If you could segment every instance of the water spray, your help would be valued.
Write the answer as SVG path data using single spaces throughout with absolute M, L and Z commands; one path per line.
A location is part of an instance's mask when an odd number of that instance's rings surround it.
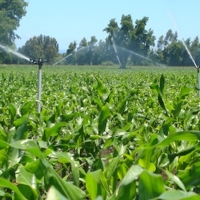
M 16 56 L 20 58 L 24 59 L 28 61 L 30 61 L 30 59 L 22 54 L 20 54 L 20 53 L 15 51 L 8 47 L 4 46 L 0 44 L 0 48 L 5 51 L 9 53 L 11 53 Z
M 72 54 L 72 53 L 68 55 L 55 63 L 52 65 L 54 66 L 61 62 L 67 58 L 73 55 Z
M 187 47 L 187 46 L 184 41 L 183 39 L 181 40 L 188 54 L 194 65 L 197 70 L 197 84 L 198 96 L 200 99 L 200 66 L 197 65 L 188 48 Z
M 120 66 L 121 69 L 122 67 L 122 65 L 120 61 L 116 47 L 113 37 L 111 39 L 113 46 L 116 56 L 117 59 Z
M 198 96 L 200 99 L 200 66 L 197 65 L 193 57 L 186 44 L 183 38 L 181 41 L 187 52 L 190 58 L 194 65 L 197 70 L 197 84 Z M 176 30 L 178 30 L 176 23 L 172 15 L 172 14 L 169 13 L 170 18 Z M 178 31 L 177 31 L 178 33 L 180 32 Z
M 119 46 L 116 47 L 120 48 L 125 51 L 129 53 L 144 59 L 151 62 L 152 63 L 158 64 L 156 65 L 163 67 L 167 67 L 157 62 L 155 62 L 152 60 L 142 55 L 135 52 Z
M 41 111 L 41 102 L 42 86 L 42 67 L 44 62 L 47 62 L 47 60 L 42 60 L 41 58 L 37 59 L 34 59 L 30 58 L 30 62 L 34 63 L 32 64 L 37 64 L 38 66 L 38 91 L 37 106 L 37 112 L 40 113 Z

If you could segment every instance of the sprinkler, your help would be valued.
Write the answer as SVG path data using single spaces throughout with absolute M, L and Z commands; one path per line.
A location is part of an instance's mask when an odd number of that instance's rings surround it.
M 197 66 L 197 85 L 198 95 L 200 98 L 200 66 Z
M 47 62 L 47 60 L 44 60 L 40 58 L 36 59 L 34 59 L 30 58 L 30 60 L 33 64 L 37 64 L 39 68 L 38 69 L 38 91 L 37 106 L 37 112 L 40 113 L 41 111 L 41 101 L 42 85 L 42 66 L 44 62 Z
M 42 58 L 34 59 L 30 58 L 30 62 L 32 62 L 34 64 L 38 64 L 39 68 L 40 71 L 42 68 L 42 66 L 44 62 L 49 62 L 46 60 L 42 60 Z

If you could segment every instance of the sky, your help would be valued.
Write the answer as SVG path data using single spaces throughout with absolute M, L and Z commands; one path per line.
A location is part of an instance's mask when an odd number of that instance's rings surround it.
M 57 40 L 60 52 L 66 52 L 70 43 L 76 41 L 78 45 L 84 37 L 90 42 L 91 37 L 95 36 L 97 40 L 104 40 L 109 35 L 102 29 L 105 29 L 109 23 L 111 19 L 115 19 L 120 27 L 121 15 L 131 15 L 134 25 L 136 20 L 141 20 L 144 16 L 149 18 L 146 27 L 147 30 L 152 29 L 157 40 L 161 35 L 165 36 L 168 30 L 172 29 L 173 32 L 177 31 L 180 39 L 186 39 L 191 38 L 192 41 L 197 35 L 200 39 L 200 0 L 122 0 L 46 0 L 25 0 L 30 5 L 26 8 L 27 14 L 20 20 L 20 25 L 16 31 L 16 33 L 22 38 L 15 41 L 18 48 L 24 45 L 26 41 L 35 36 L 43 35 L 53 37 Z

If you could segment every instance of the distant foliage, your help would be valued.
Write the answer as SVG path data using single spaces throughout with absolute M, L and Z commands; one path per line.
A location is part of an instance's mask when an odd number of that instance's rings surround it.
M 39 35 L 41 36 L 36 37 L 36 36 L 28 40 L 23 47 L 19 49 L 20 52 L 31 58 L 41 58 L 46 59 L 50 62 L 48 63 L 53 63 L 56 57 L 58 56 L 59 46 L 55 38 L 51 38 L 50 36 Z
M 26 14 L 26 10 L 25 10 L 28 5 L 28 3 L 23 0 L 18 1 L 14 0 L 1 0 L 0 3 L 0 23 L 0 43 L 6 45 L 12 45 L 15 39 L 20 37 L 15 33 L 15 30 L 19 27 L 20 23 L 20 21 L 25 14 Z

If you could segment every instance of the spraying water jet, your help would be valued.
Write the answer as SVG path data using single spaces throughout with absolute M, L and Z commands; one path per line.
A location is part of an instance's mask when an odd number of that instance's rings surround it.
M 187 52 L 190 58 L 194 65 L 197 70 L 197 84 L 198 96 L 200 99 L 200 66 L 197 65 L 194 58 L 193 57 L 186 44 L 183 38 L 181 41 Z M 172 15 L 173 14 L 169 14 L 171 20 L 176 30 L 178 30 L 176 23 Z M 178 31 L 177 31 L 178 33 L 180 32 Z
M 72 53 L 68 55 L 55 63 L 52 65 L 54 66 L 58 64 L 69 57 L 72 56 Z
M 83 50 L 84 49 L 89 47 L 88 46 L 84 47 L 83 47 L 69 54 L 55 63 L 51 66 L 54 66 L 58 64 L 69 57 L 73 55 L 73 53 L 76 53 Z
M 30 59 L 22 54 L 11 49 L 11 48 L 4 46 L 0 44 L 0 48 L 5 51 L 9 53 L 11 53 L 16 56 L 25 60 L 29 61 L 30 63 Z
M 113 46 L 116 56 L 117 59 L 120 66 L 121 69 L 122 67 L 122 65 L 120 60 L 118 54 L 115 43 L 113 37 L 111 39 Z
M 159 66 L 165 67 L 165 66 L 157 62 L 155 62 L 152 60 L 142 55 L 135 52 L 122 47 L 116 46 L 119 48 L 120 48 L 125 51 L 129 53 L 137 56 L 151 62 L 152 63 L 154 63 L 158 65 Z

